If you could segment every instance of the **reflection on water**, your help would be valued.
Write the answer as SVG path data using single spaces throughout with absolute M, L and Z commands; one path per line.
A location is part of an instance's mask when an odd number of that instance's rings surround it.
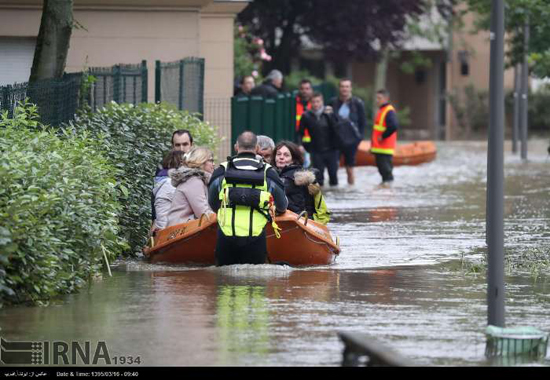
M 484 245 L 485 175 L 483 146 L 475 143 L 441 144 L 438 161 L 418 167 L 398 167 L 395 171 L 396 182 L 391 188 L 380 188 L 375 168 L 357 168 L 357 186 L 327 189 L 327 201 L 335 216 L 329 228 L 341 238 L 342 253 L 333 266 L 313 268 L 294 268 L 268 265 L 195 268 L 155 265 L 134 261 L 120 262 L 111 277 L 95 283 L 81 294 L 66 297 L 46 308 L 14 307 L 0 310 L 0 335 L 9 340 L 106 341 L 111 355 L 140 356 L 142 365 L 235 365 L 287 366 L 340 365 L 343 347 L 336 335 L 337 331 L 355 331 L 369 334 L 419 365 L 486 365 L 484 331 L 487 321 L 485 277 L 466 275 L 455 269 L 462 255 L 469 258 L 482 252 Z M 545 154 L 531 150 L 531 163 L 523 164 L 515 157 L 506 157 L 506 236 L 507 256 L 520 255 L 529 248 L 550 249 L 550 179 Z M 550 290 L 544 275 L 535 281 L 527 274 L 507 277 L 506 318 L 508 326 L 531 326 L 550 332 Z M 522 363 L 500 362 L 496 365 L 513 365 Z

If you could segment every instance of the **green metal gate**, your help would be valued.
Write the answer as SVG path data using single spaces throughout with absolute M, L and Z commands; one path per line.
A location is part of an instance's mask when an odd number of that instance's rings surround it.
M 296 102 L 295 98 L 291 93 L 281 94 L 276 98 L 248 97 L 233 97 L 231 111 L 232 118 L 231 139 L 232 142 L 236 141 L 238 135 L 247 130 L 251 131 L 259 135 L 265 135 L 271 137 L 275 142 L 283 140 L 295 141 L 296 109 Z

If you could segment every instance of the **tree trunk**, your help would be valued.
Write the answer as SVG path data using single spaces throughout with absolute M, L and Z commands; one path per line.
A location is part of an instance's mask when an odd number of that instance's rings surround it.
M 29 81 L 30 83 L 45 79 L 62 77 L 64 72 L 68 53 L 73 24 L 73 0 L 44 0 L 41 22 Z

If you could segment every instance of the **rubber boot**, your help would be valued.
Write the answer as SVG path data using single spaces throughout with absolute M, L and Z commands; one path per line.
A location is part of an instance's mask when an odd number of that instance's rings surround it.
M 349 185 L 354 185 L 355 181 L 353 167 L 350 167 L 346 166 L 346 170 L 348 182 Z

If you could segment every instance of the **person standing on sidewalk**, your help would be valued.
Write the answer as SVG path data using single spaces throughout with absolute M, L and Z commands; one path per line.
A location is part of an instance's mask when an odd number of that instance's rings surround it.
M 350 121 L 358 130 L 361 136 L 364 136 L 366 125 L 366 113 L 364 104 L 362 100 L 352 95 L 352 83 L 350 79 L 345 78 L 340 80 L 339 85 L 339 96 L 331 100 L 330 104 L 334 111 L 341 119 Z M 355 144 L 341 149 L 341 153 L 344 157 L 344 162 L 348 180 L 348 184 L 353 185 L 355 182 L 353 167 L 355 166 L 355 157 L 360 141 Z
M 375 119 L 375 123 L 373 127 L 371 142 L 371 151 L 375 156 L 377 166 L 382 179 L 383 184 L 392 182 L 394 180 L 393 173 L 393 156 L 395 152 L 397 137 L 398 121 L 395 109 L 390 103 L 390 94 L 386 89 L 377 90 L 376 101 L 379 109 Z

